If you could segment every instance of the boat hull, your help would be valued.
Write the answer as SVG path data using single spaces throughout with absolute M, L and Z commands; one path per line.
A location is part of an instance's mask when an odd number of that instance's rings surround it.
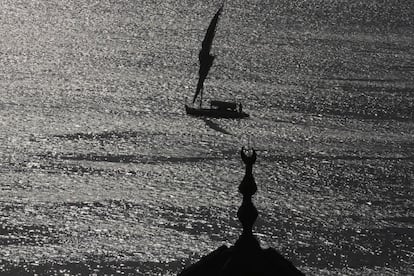
M 211 108 L 195 108 L 185 105 L 186 114 L 198 117 L 224 118 L 234 119 L 241 118 L 245 118 L 249 117 L 249 114 L 242 112 L 230 110 L 222 110 Z

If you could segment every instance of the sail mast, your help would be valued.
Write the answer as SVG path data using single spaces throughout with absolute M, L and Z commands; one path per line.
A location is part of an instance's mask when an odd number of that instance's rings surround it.
M 202 87 L 200 91 L 200 100 L 199 107 L 201 110 L 202 107 L 203 93 L 204 88 Z
M 199 72 L 199 77 L 195 94 L 193 100 L 193 104 L 196 100 L 201 91 L 200 104 L 200 108 L 202 103 L 202 93 L 205 79 L 206 79 L 209 71 L 213 63 L 215 56 L 211 55 L 210 53 L 213 41 L 215 35 L 216 27 L 224 5 L 224 1 L 221 6 L 216 13 L 212 19 L 210 23 L 205 36 L 202 43 L 202 48 L 199 53 L 199 61 L 200 65 Z

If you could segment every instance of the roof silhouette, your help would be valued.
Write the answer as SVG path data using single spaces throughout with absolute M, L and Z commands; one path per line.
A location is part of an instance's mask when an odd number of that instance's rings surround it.
M 257 187 L 253 175 L 253 166 L 257 157 L 255 150 L 251 149 L 251 154 L 245 154 L 249 152 L 243 148 L 241 150 L 241 157 L 246 166 L 246 173 L 239 187 L 239 191 L 243 196 L 243 200 L 241 205 L 238 210 L 237 215 L 243 227 L 243 231 L 234 246 L 228 247 L 224 245 L 203 257 L 199 261 L 183 270 L 178 276 L 240 276 L 301 275 L 305 275 L 300 271 L 296 267 L 273 248 L 262 249 L 252 230 L 254 223 L 257 218 L 258 214 L 257 210 L 252 202 L 252 196 L 257 192 Z

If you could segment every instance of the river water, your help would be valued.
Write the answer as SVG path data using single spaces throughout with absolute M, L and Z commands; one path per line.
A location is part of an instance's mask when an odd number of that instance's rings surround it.
M 197 80 L 198 52 L 208 23 L 220 5 L 221 1 L 179 0 L 100 0 L 0 0 L 0 177 L 0 270 L 10 274 L 31 275 L 100 274 L 174 275 L 184 267 L 222 244 L 232 245 L 242 231 L 235 215 L 242 199 L 236 190 L 245 172 L 238 152 L 242 146 L 255 148 L 259 151 L 254 173 L 259 190 L 254 199 L 259 215 L 254 230 L 263 247 L 274 247 L 308 275 L 401 275 L 413 273 L 414 251 L 414 123 L 414 4 L 410 1 L 303 0 L 287 1 L 227 0 L 213 47 L 216 60 L 205 85 L 205 98 L 242 101 L 251 118 L 243 120 L 201 119 L 184 115 L 184 101 L 192 98 Z

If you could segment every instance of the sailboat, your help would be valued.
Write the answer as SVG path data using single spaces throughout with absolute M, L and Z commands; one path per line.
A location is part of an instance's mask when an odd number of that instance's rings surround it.
M 249 116 L 247 113 L 243 112 L 241 103 L 214 100 L 210 101 L 210 107 L 206 108 L 202 106 L 203 98 L 204 82 L 212 65 L 215 58 L 210 52 L 215 34 L 218 21 L 223 9 L 224 2 L 215 14 L 210 23 L 202 43 L 202 47 L 199 53 L 199 61 L 200 65 L 199 72 L 199 77 L 195 93 L 192 102 L 193 106 L 199 97 L 199 108 L 189 106 L 185 103 L 185 109 L 187 114 L 195 116 L 201 116 L 217 118 L 244 118 Z

